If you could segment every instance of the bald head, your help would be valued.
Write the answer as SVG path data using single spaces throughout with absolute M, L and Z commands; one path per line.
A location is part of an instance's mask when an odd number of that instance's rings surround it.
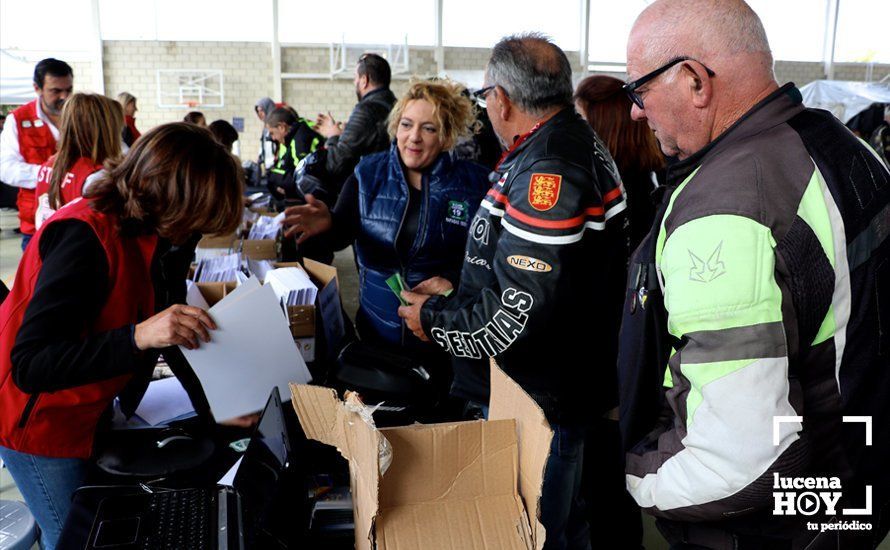
M 631 116 L 637 120 L 646 120 L 655 133 L 665 154 L 685 158 L 702 148 L 732 125 L 758 102 L 778 88 L 773 71 L 773 60 L 763 26 L 759 18 L 743 0 L 658 0 L 643 11 L 632 28 L 627 47 L 627 71 L 630 80 L 637 80 L 670 62 L 682 60 L 646 82 L 638 84 L 635 91 L 637 104 L 632 109 Z
M 773 59 L 763 25 L 756 13 L 743 0 L 658 0 L 644 10 L 637 19 L 632 30 L 628 48 L 629 57 L 632 47 L 637 58 L 657 66 L 671 59 L 682 56 L 688 56 L 702 61 L 710 66 L 731 65 L 744 66 L 746 77 L 773 78 Z

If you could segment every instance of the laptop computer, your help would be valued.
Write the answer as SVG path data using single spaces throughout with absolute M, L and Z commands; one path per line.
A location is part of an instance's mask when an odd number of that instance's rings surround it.
M 109 496 L 101 501 L 85 548 L 97 550 L 112 548 L 136 549 L 201 548 L 224 550 L 240 550 L 253 547 L 259 539 L 269 535 L 264 523 L 269 514 L 277 484 L 288 468 L 291 449 L 278 388 L 273 389 L 234 479 L 232 488 L 168 490 L 142 494 Z

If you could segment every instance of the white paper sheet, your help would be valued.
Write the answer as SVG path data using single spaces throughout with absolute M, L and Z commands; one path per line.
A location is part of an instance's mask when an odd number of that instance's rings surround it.
M 232 487 L 234 482 L 235 477 L 243 459 L 243 454 L 236 462 L 223 476 L 216 484 L 221 485 Z
M 151 382 L 135 412 L 141 419 L 153 426 L 167 423 L 173 420 L 185 417 L 191 413 L 194 413 L 194 409 L 187 393 L 176 376 Z
M 281 225 L 284 218 L 284 213 L 274 217 L 264 216 L 260 216 L 254 220 L 254 224 L 251 228 L 247 239 L 275 239 L 281 228 Z
M 272 261 L 268 260 L 259 260 L 247 259 L 248 271 L 253 275 L 257 277 L 261 282 L 265 281 L 268 272 L 274 269 Z
M 189 306 L 199 307 L 207 311 L 210 307 L 197 285 L 192 280 L 187 280 L 186 283 L 187 287 L 186 302 Z
M 191 350 L 180 347 L 200 381 L 215 419 L 222 421 L 261 411 L 273 386 L 277 386 L 283 395 L 287 395 L 289 382 L 304 384 L 311 381 L 311 376 L 294 342 L 285 317 L 281 313 L 275 294 L 269 286 L 260 286 L 254 276 L 208 311 L 219 328 L 211 333 L 211 343 L 201 342 L 199 349 Z

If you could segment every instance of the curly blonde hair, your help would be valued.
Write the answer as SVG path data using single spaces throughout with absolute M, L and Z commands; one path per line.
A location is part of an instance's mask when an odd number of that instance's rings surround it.
M 469 97 L 463 95 L 464 86 L 448 79 L 438 79 L 434 80 L 412 80 L 407 91 L 397 102 L 390 114 L 388 122 L 388 129 L 391 138 L 395 138 L 399 122 L 405 109 L 410 102 L 416 100 L 426 100 L 433 106 L 433 116 L 439 128 L 439 138 L 445 150 L 449 150 L 458 142 L 460 138 L 468 136 L 477 131 L 479 124 L 476 118 L 475 108 Z

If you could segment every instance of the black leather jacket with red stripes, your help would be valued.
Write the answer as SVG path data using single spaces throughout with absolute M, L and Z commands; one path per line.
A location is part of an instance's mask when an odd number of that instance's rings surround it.
M 585 121 L 569 106 L 516 140 L 491 177 L 493 185 L 474 217 L 465 252 L 460 288 L 450 298 L 434 297 L 421 310 L 421 321 L 426 334 L 455 357 L 454 395 L 483 404 L 488 402 L 488 357 L 496 357 L 500 366 L 539 402 L 552 423 L 575 423 L 602 413 L 616 404 L 615 355 L 627 254 L 624 221 L 625 195 L 613 159 Z

